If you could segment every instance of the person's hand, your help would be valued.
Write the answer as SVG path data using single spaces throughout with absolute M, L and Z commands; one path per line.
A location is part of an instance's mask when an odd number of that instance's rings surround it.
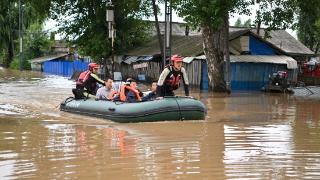
M 162 100 L 164 98 L 162 97 L 157 97 L 156 100 Z

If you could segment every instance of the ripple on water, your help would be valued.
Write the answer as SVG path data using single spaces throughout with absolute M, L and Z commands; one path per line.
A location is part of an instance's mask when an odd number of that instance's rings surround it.
M 0 115 L 21 115 L 25 114 L 25 109 L 24 111 L 23 107 L 17 105 L 9 104 L 0 104 Z

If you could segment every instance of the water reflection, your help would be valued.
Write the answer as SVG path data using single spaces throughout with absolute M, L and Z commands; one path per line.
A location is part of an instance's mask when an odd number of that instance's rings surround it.
M 215 94 L 192 91 L 192 95 L 204 102 L 208 108 L 207 120 L 201 121 L 119 124 L 104 120 L 85 116 L 79 116 L 59 111 L 56 107 L 63 99 L 71 94 L 72 81 L 55 76 L 41 76 L 26 73 L 26 78 L 15 72 L 1 72 L 0 79 L 0 179 L 20 179 L 24 178 L 41 179 L 172 179 L 180 178 L 185 179 L 320 179 L 320 128 L 319 124 L 320 118 L 319 109 L 320 101 L 297 99 L 281 94 L 270 94 L 235 92 L 229 96 L 224 94 Z

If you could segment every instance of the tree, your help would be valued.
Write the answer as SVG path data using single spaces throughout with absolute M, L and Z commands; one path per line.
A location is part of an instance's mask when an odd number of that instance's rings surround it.
M 152 0 L 153 12 L 153 14 L 155 18 L 155 26 L 157 33 L 158 40 L 161 54 L 162 58 L 164 56 L 163 53 L 164 53 L 163 48 L 164 48 L 162 40 L 162 36 L 161 35 L 159 23 L 158 18 L 158 13 L 159 9 L 157 5 L 156 4 L 156 0 Z
M 234 25 L 236 27 L 242 27 L 242 22 L 240 16 L 236 21 Z
M 0 48 L 3 53 L 3 65 L 8 68 L 10 64 L 13 60 L 16 50 L 17 52 L 18 43 L 17 45 L 18 40 L 19 18 L 19 13 L 18 0 L 0 0 Z M 46 16 L 44 11 L 38 11 L 39 9 L 34 7 L 40 7 L 43 3 L 35 0 L 24 0 L 22 8 L 23 8 L 23 23 L 22 25 L 23 29 L 27 29 L 32 23 L 37 22 L 43 22 Z
M 41 24 L 37 22 L 32 24 L 31 24 L 29 28 L 26 30 L 25 35 L 24 42 L 25 40 L 24 47 L 25 45 L 24 55 L 25 59 L 31 59 L 42 56 L 49 53 L 51 50 L 51 48 L 54 43 L 54 41 L 50 39 L 47 33 L 43 31 L 43 29 L 42 24 Z
M 304 44 L 310 49 L 316 53 L 318 53 L 320 48 L 320 28 L 319 24 L 320 16 L 320 1 L 318 0 L 309 0 L 305 1 L 299 0 L 298 3 L 298 21 L 297 25 L 298 35 L 299 40 Z
M 263 24 L 266 27 L 264 36 L 266 39 L 269 35 L 270 30 L 280 29 L 287 29 L 291 27 L 292 27 L 294 20 L 294 16 L 297 9 L 297 7 L 296 0 L 271 0 L 273 1 L 267 0 L 257 0 L 255 4 L 258 6 L 254 23 L 257 24 L 257 32 L 260 36 L 260 29 Z
M 248 19 L 248 20 L 244 22 L 242 26 L 245 27 L 250 28 L 251 26 L 251 19 Z
M 228 25 L 227 25 L 229 17 L 229 13 L 238 11 L 240 14 L 247 13 L 248 15 L 249 11 L 245 8 L 252 2 L 248 2 L 241 0 L 232 0 L 228 1 L 222 0 L 213 0 L 209 1 L 203 0 L 176 0 L 174 2 L 174 6 L 177 11 L 179 16 L 184 17 L 184 20 L 194 28 L 201 27 L 203 40 L 204 49 L 204 53 L 207 57 L 208 69 L 209 86 L 210 90 L 221 92 L 227 91 L 226 83 L 224 80 L 224 73 L 223 69 L 224 63 L 224 50 L 226 47 L 225 43 L 228 38 L 228 34 L 225 32 L 228 32 Z
M 61 26 L 60 30 L 65 36 L 68 39 L 79 47 L 80 51 L 92 57 L 96 60 L 103 58 L 107 59 L 111 54 L 111 42 L 108 38 L 108 26 L 106 20 L 106 0 L 81 0 L 83 1 L 75 0 L 52 0 L 51 15 L 52 18 L 58 20 L 60 26 Z M 116 39 L 115 48 L 116 53 L 120 53 L 143 43 L 148 39 L 149 35 L 146 33 L 150 27 L 148 22 L 142 21 L 142 17 L 149 17 L 152 13 L 151 2 L 147 0 L 121 0 L 117 1 L 113 1 L 113 6 L 115 18 Z M 60 18 L 62 17 L 68 17 L 66 18 Z
M 248 5 L 258 4 L 259 8 L 256 20 L 259 24 L 263 24 L 268 27 L 266 33 L 269 30 L 281 27 L 282 28 L 288 28 L 293 21 L 295 4 L 292 0 L 257 0 L 256 2 L 251 0 L 231 0 L 227 1 L 223 0 L 212 0 L 208 1 L 204 0 L 174 0 L 174 4 L 179 16 L 183 17 L 186 22 L 194 27 L 201 27 L 204 47 L 204 54 L 206 55 L 208 66 L 209 88 L 214 91 L 226 91 L 226 84 L 224 80 L 224 73 L 223 69 L 224 61 L 224 56 L 223 49 L 229 47 L 224 44 L 228 41 L 224 40 L 228 37 L 227 30 L 223 30 L 229 26 L 224 23 L 228 23 L 229 14 L 235 13 L 240 14 L 250 14 Z

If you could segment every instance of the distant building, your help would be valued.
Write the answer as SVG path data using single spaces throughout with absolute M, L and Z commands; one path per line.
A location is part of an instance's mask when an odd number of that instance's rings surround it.
M 82 71 L 86 69 L 89 62 L 91 61 L 89 57 L 81 58 L 79 56 L 76 52 L 76 47 L 74 46 L 68 46 L 66 42 L 64 41 L 59 40 L 55 42 L 55 43 L 51 48 L 51 53 L 48 55 L 36 58 L 29 60 L 31 64 L 31 69 L 35 71 L 40 71 L 46 73 L 54 74 L 59 75 L 66 76 L 70 77 L 75 71 Z

